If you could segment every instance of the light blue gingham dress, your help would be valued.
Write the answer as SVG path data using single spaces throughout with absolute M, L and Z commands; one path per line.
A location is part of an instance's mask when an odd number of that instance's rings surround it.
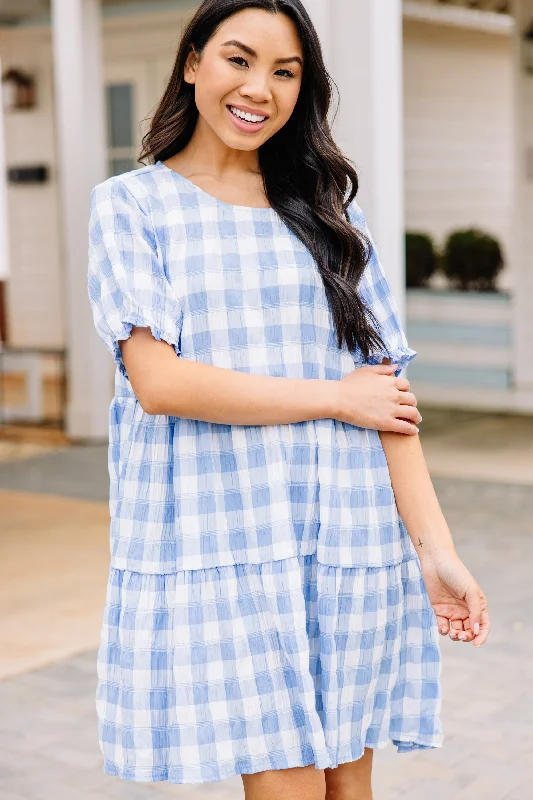
M 97 715 L 105 772 L 128 780 L 197 783 L 222 780 L 236 774 L 309 765 L 322 769 L 360 758 L 365 747 L 378 748 L 392 740 L 400 751 L 440 746 L 440 660 L 436 622 L 422 579 L 418 557 L 397 510 L 379 433 L 331 419 L 265 426 L 227 425 L 143 412 L 129 381 L 117 342 L 129 337 L 132 325 L 150 328 L 155 338 L 171 344 L 177 357 L 250 373 L 290 378 L 338 380 L 363 364 L 360 353 L 338 347 L 322 279 L 309 252 L 273 209 L 243 207 L 221 202 L 160 162 L 100 183 L 92 193 L 88 286 L 96 330 L 116 361 L 115 394 L 109 409 L 110 539 L 111 559 L 98 659 Z M 377 364 L 386 356 L 403 368 L 416 353 L 409 349 L 375 247 L 358 289 L 377 318 L 386 347 L 367 362 Z M 350 221 L 368 233 L 363 213 L 353 201 Z

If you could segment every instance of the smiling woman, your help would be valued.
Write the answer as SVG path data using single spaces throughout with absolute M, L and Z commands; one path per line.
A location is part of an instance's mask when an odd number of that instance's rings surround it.
M 201 106 L 205 106 L 207 115 L 214 106 L 211 102 L 214 91 L 224 96 L 234 94 L 236 99 L 225 105 L 234 115 L 248 123 L 245 127 L 238 125 L 238 130 L 246 132 L 263 130 L 267 120 L 273 127 L 269 132 L 270 136 L 277 132 L 286 122 L 296 103 L 300 89 L 303 66 L 301 46 L 296 27 L 281 15 L 274 15 L 272 21 L 276 39 L 266 39 L 270 44 L 269 48 L 262 47 L 259 52 L 249 45 L 237 39 L 222 41 L 216 53 L 219 38 L 223 39 L 229 22 L 222 25 L 204 52 L 202 67 L 207 71 L 209 67 L 209 55 L 214 54 L 212 65 L 218 79 L 209 85 L 213 92 L 202 98 L 202 92 L 196 92 L 196 103 L 202 116 Z M 261 28 L 263 12 L 258 9 L 249 9 L 235 14 L 230 25 L 239 27 L 247 41 L 253 41 L 258 37 L 256 31 Z M 198 64 L 194 53 L 186 66 L 185 80 L 194 84 Z M 250 89 L 249 96 L 254 98 L 256 105 L 252 107 L 242 104 L 242 72 L 247 73 L 245 83 Z M 277 58 L 277 52 L 285 45 L 284 38 L 287 46 L 296 50 L 297 55 Z M 279 65 L 293 64 L 292 70 Z M 276 92 L 272 91 L 271 84 L 275 80 Z
M 365 357 L 383 344 L 372 322 L 372 312 L 362 303 L 356 287 L 370 255 L 369 240 L 365 233 L 349 224 L 347 210 L 358 189 L 357 174 L 333 141 L 327 119 L 332 93 L 332 82 L 325 68 L 318 36 L 300 0 L 206 0 L 182 36 L 172 76 L 145 139 L 141 160 L 160 161 L 220 199 L 230 203 L 243 198 L 250 207 L 273 207 L 313 256 L 323 280 L 339 346 L 359 347 Z M 229 107 L 267 118 L 261 123 L 239 119 Z
M 441 745 L 438 627 L 457 641 L 484 643 L 489 625 L 482 590 L 458 558 L 427 472 L 417 433 L 421 416 L 401 370 L 416 354 L 408 346 L 390 287 L 356 199 L 357 175 L 332 138 L 328 122 L 331 87 L 316 33 L 301 0 L 205 0 L 184 33 L 170 81 L 144 142 L 145 167 L 103 182 L 93 191 L 90 230 L 89 292 L 97 331 L 117 362 L 116 393 L 110 409 L 111 564 L 98 659 L 97 711 L 105 772 L 128 780 L 200 783 L 242 775 L 247 800 L 371 800 L 371 752 L 392 740 L 400 752 Z
M 195 36 L 183 66 L 183 82 L 195 88 L 194 101 L 198 114 L 197 126 L 188 147 L 183 148 L 174 140 L 172 148 L 177 150 L 176 154 L 165 160 L 166 152 L 153 154 L 155 158 L 160 158 L 170 167 L 218 194 L 222 199 L 231 200 L 244 189 L 251 205 L 263 206 L 269 203 L 265 188 L 258 179 L 262 173 L 257 162 L 259 148 L 283 129 L 296 106 L 301 89 L 304 63 L 303 49 L 296 24 L 284 14 L 270 14 L 266 30 L 264 22 L 265 13 L 260 7 L 243 8 L 221 23 L 205 46 Z M 204 178 L 199 170 L 193 173 L 190 150 L 202 141 L 201 153 L 214 148 L 213 157 L 225 146 L 228 161 L 223 180 L 218 187 L 214 187 L 212 178 Z M 154 126 L 145 141 L 148 150 L 157 123 L 154 118 Z M 207 163 L 202 171 L 212 176 L 213 170 Z M 196 80 L 201 69 L 201 80 Z

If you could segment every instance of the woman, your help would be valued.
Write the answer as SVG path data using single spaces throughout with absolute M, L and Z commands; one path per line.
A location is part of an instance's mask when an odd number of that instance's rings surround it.
M 97 331 L 117 361 L 115 393 L 110 409 L 111 563 L 98 665 L 97 709 L 105 772 L 128 780 L 200 783 L 242 775 L 247 800 L 369 800 L 372 751 L 392 740 L 401 751 L 441 745 L 438 632 L 479 647 L 488 636 L 489 622 L 483 592 L 458 557 L 430 481 L 419 442 L 416 400 L 400 372 L 412 357 L 362 212 L 355 202 L 357 175 L 333 142 L 327 122 L 331 88 L 315 30 L 300 0 L 205 0 L 184 33 L 172 76 L 144 142 L 144 168 L 107 180 L 93 191 L 90 230 L 89 292 Z

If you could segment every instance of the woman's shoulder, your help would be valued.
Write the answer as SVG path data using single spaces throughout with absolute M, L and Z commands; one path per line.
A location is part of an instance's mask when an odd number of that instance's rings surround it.
M 348 213 L 350 220 L 351 224 L 359 229 L 364 231 L 366 227 L 366 218 L 364 212 L 355 198 L 349 203 L 348 209 Z
M 111 177 L 94 187 L 91 194 L 91 208 L 115 208 L 119 214 L 124 206 L 132 206 L 147 214 L 151 211 L 164 206 L 165 198 L 169 194 L 164 189 L 165 184 L 168 183 L 168 175 L 161 168 L 159 163 L 138 168 L 122 174 Z

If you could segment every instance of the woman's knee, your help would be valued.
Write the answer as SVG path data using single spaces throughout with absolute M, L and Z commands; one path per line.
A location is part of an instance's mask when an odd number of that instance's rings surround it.
M 343 764 L 334 769 L 325 769 L 326 793 L 325 800 L 372 800 L 372 789 L 371 782 L 373 753 L 372 749 L 367 748 L 361 758 L 356 761 Z
M 241 775 L 245 792 L 245 800 L 325 800 L 326 788 L 324 772 L 312 766 L 279 770 L 271 770 L 249 775 Z

